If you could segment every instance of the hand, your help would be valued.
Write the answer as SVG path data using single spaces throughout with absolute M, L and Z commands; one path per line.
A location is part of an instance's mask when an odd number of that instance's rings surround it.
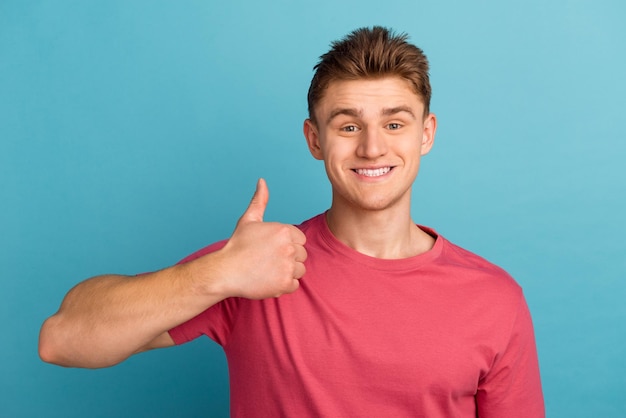
M 264 222 L 263 217 L 269 198 L 269 193 L 265 180 L 259 179 L 255 193 L 247 209 L 241 217 L 228 243 L 219 252 L 224 263 L 220 269 L 224 282 L 227 294 L 252 299 L 261 299 L 280 296 L 298 290 L 299 280 L 305 273 L 304 262 L 307 256 L 304 246 L 306 239 L 302 231 L 292 225 Z

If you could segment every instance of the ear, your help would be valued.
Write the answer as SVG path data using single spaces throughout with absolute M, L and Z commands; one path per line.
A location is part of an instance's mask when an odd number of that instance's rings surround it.
M 323 160 L 323 155 L 320 144 L 319 135 L 317 128 L 312 120 L 306 119 L 304 122 L 303 130 L 308 146 L 310 152 L 313 157 L 318 160 Z
M 432 148 L 434 141 L 437 124 L 436 116 L 432 113 L 429 113 L 424 120 L 422 138 L 421 151 L 421 155 L 426 155 Z

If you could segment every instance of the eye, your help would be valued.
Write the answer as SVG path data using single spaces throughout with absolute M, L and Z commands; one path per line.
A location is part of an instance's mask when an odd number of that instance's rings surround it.
M 346 132 L 355 132 L 358 130 L 357 126 L 353 125 L 348 125 L 341 128 L 341 131 Z
M 389 123 L 387 126 L 388 129 L 391 130 L 396 130 L 401 128 L 402 126 L 401 124 L 397 123 Z

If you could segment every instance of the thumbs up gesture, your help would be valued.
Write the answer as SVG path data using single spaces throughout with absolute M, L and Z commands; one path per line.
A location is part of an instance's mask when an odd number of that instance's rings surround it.
M 276 297 L 293 292 L 299 287 L 299 280 L 305 273 L 304 262 L 307 256 L 304 246 L 306 239 L 302 231 L 292 225 L 264 222 L 263 217 L 269 198 L 269 191 L 264 180 L 260 179 L 253 197 L 247 209 L 241 217 L 228 243 L 219 251 L 223 264 L 226 268 L 220 268 L 227 295 L 256 299 Z

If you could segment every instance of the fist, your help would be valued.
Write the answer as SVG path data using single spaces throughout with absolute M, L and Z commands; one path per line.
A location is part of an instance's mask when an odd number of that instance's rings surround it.
M 220 252 L 227 269 L 222 271 L 226 293 L 230 296 L 244 297 L 251 299 L 261 299 L 280 296 L 298 290 L 299 280 L 305 273 L 304 262 L 308 256 L 304 247 L 306 239 L 302 231 L 292 225 L 263 221 L 264 214 L 269 198 L 269 191 L 264 180 L 260 179 L 253 197 L 247 209 L 241 217 L 229 241 Z

